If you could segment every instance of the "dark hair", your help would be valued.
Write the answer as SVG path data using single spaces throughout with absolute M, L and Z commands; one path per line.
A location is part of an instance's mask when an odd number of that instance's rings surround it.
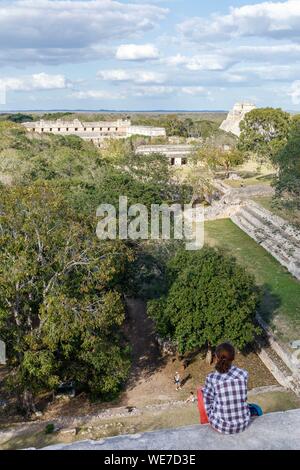
M 233 346 L 229 343 L 222 343 L 216 348 L 216 352 L 215 353 L 217 358 L 217 362 L 215 367 L 218 372 L 222 374 L 228 372 L 231 366 L 231 364 L 235 357 L 235 350 Z

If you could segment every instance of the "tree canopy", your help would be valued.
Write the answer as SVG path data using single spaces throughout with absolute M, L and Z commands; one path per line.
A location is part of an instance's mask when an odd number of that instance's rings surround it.
M 216 249 L 206 247 L 196 252 L 179 251 L 169 264 L 167 269 L 168 287 L 165 295 L 158 299 L 149 301 L 148 306 L 149 315 L 153 318 L 158 332 L 162 337 L 172 339 L 176 344 L 180 353 L 190 352 L 204 346 L 216 346 L 220 341 L 229 340 L 240 349 L 253 341 L 255 334 L 258 330 L 255 324 L 255 315 L 260 296 L 253 278 L 231 257 L 226 256 Z
M 272 158 L 286 142 L 289 130 L 290 120 L 290 115 L 280 109 L 268 108 L 259 108 L 248 112 L 240 125 L 241 133 L 239 140 L 239 149 L 243 151 L 255 153 L 259 159 L 263 160 Z
M 215 171 L 221 168 L 225 170 L 226 176 L 228 178 L 230 169 L 234 167 L 243 163 L 245 156 L 242 152 L 235 148 L 231 148 L 225 149 L 221 147 L 208 146 L 204 146 L 194 152 L 193 159 L 194 163 L 201 162 L 211 170 Z
M 286 144 L 280 149 L 278 153 L 274 155 L 273 160 L 278 169 L 278 175 L 275 184 L 277 196 L 287 196 L 295 203 L 298 208 L 300 208 L 300 119 L 299 115 L 293 118 Z
M 78 176 L 83 180 L 97 177 L 103 164 L 99 152 L 92 143 L 85 142 L 77 136 L 34 135 L 28 134 L 22 126 L 16 124 L 5 122 L 0 122 L 0 175 L 4 176 L 10 179 L 12 183 L 29 183 L 34 180 L 41 179 L 49 180 L 54 179 L 67 179 Z
M 141 203 L 149 207 L 154 202 L 158 204 L 171 201 L 188 202 L 192 192 L 188 187 L 180 186 L 170 178 L 168 160 L 162 155 L 136 157 L 129 141 L 109 143 L 107 148 L 102 151 L 75 136 L 31 135 L 19 124 L 0 122 L 0 178 L 8 178 L 9 184 L 1 185 L 0 218 L 0 336 L 7 344 L 8 366 L 11 372 L 7 384 L 18 396 L 28 412 L 32 411 L 36 395 L 41 391 L 54 391 L 60 382 L 71 380 L 76 383 L 76 387 L 103 398 L 114 396 L 126 380 L 130 364 L 129 346 L 122 333 L 125 316 L 124 294 L 145 292 L 160 279 L 163 268 L 157 269 L 157 252 L 143 242 L 101 241 L 96 238 L 96 209 L 102 203 L 113 204 L 118 209 L 119 195 L 128 196 L 128 204 Z
M 116 393 L 128 374 L 129 358 L 120 329 L 126 317 L 122 298 L 126 283 L 126 272 L 134 257 L 133 251 L 122 242 L 100 242 L 94 234 L 94 223 L 71 209 L 57 187 L 47 183 L 37 183 L 31 186 L 7 188 L 2 191 L 0 209 L 0 336 L 7 344 L 8 364 L 12 371 L 10 380 L 13 388 L 21 393 L 33 394 L 43 389 L 54 389 L 60 381 L 73 380 L 86 390 L 104 397 Z

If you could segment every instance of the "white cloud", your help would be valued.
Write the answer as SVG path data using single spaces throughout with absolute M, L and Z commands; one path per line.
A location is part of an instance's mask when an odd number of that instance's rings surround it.
M 71 97 L 78 99 L 101 99 L 105 100 L 116 99 L 123 99 L 126 97 L 121 93 L 112 93 L 111 91 L 107 90 L 89 90 L 87 91 L 81 91 L 75 92 L 71 94 Z
M 267 73 L 270 66 L 274 67 L 277 66 L 279 75 L 283 77 L 284 73 L 288 78 L 288 68 L 291 76 L 296 65 L 300 60 L 300 44 L 293 43 L 279 44 L 271 44 L 267 45 L 245 45 L 232 47 L 230 44 L 218 45 L 217 47 L 212 45 L 201 46 L 203 52 L 188 56 L 180 53 L 172 56 L 162 58 L 159 62 L 170 67 L 177 67 L 180 72 L 184 69 L 193 72 L 226 72 L 229 79 L 232 68 L 239 67 L 240 63 L 244 67 L 249 63 L 248 71 L 260 68 L 262 71 L 263 65 Z M 234 77 L 235 71 L 232 72 L 231 81 L 242 81 L 238 77 Z
M 145 97 L 146 96 L 159 96 L 175 94 L 178 95 L 191 95 L 195 96 L 200 95 L 209 95 L 209 93 L 204 87 L 198 86 L 150 86 L 148 87 L 139 87 L 135 89 L 134 94 L 137 96 Z
M 169 95 L 175 92 L 176 91 L 176 87 L 170 86 L 151 86 L 147 87 L 137 87 L 133 92 L 134 95 L 140 97 L 145 97 L 150 96 L 148 97 L 154 96 Z
M 62 64 L 75 63 L 75 64 L 84 62 L 110 58 L 114 55 L 115 48 L 103 45 L 93 45 L 82 48 L 44 48 L 40 49 L 28 48 L 10 48 L 6 47 L 2 49 L 0 44 L 0 66 L 13 66 L 24 67 L 28 65 L 37 64 L 57 65 Z
M 97 74 L 97 78 L 102 79 L 100 80 L 115 81 L 121 81 L 119 82 L 131 80 L 132 77 L 131 73 L 123 69 L 115 69 L 113 70 L 108 70 L 98 71 Z
M 299 59 L 300 55 L 300 44 L 292 43 L 286 44 L 269 44 L 266 46 L 257 45 L 253 46 L 241 46 L 233 50 L 232 53 L 238 55 L 242 58 L 258 60 L 262 58 L 264 60 L 269 58 L 270 59 L 278 58 L 282 60 L 289 60 L 293 57 Z
M 232 88 L 233 85 L 245 87 L 262 86 L 265 82 L 274 81 L 289 82 L 298 79 L 300 72 L 300 44 L 292 43 L 276 43 L 269 41 L 270 45 L 254 45 L 251 40 L 251 45 L 232 45 L 232 43 L 202 45 L 197 47 L 197 54 L 191 55 L 185 55 L 181 53 L 171 56 L 162 58 L 159 62 L 168 67 L 176 67 L 176 80 L 177 84 L 185 84 L 205 86 L 215 86 L 219 85 L 223 82 Z M 169 72 L 169 76 L 173 77 L 172 72 Z
M 159 58 L 159 52 L 157 48 L 152 44 L 136 45 L 138 44 L 123 44 L 118 47 L 116 54 L 116 59 L 120 60 L 137 61 L 141 61 L 157 59 Z
M 8 90 L 15 91 L 23 91 L 46 90 L 56 90 L 70 88 L 73 84 L 63 75 L 49 75 L 45 73 L 40 73 L 18 78 L 14 77 L 9 77 L 0 79 L 0 85 Z
M 221 71 L 227 68 L 234 63 L 234 59 L 229 56 L 231 55 L 222 54 L 219 52 L 210 54 L 204 53 L 191 56 L 184 56 L 180 54 L 162 59 L 165 64 L 171 66 L 176 66 L 183 65 L 187 70 L 194 71 Z
M 230 11 L 227 15 L 214 14 L 209 18 L 194 17 L 187 20 L 178 25 L 178 29 L 186 38 L 194 41 L 213 40 L 223 40 L 241 37 L 266 37 L 279 39 L 288 38 L 300 38 L 300 4 L 299 0 L 288 0 L 283 2 L 265 2 L 234 8 L 230 7 Z
M 189 58 L 179 53 L 177 55 L 168 57 L 163 59 L 162 60 L 163 63 L 170 66 L 176 66 L 186 64 Z
M 138 84 L 145 84 L 149 83 L 158 84 L 165 82 L 166 78 L 165 74 L 157 72 L 144 70 L 132 70 L 116 69 L 111 70 L 105 70 L 97 72 L 97 77 L 102 80 L 116 82 L 132 82 Z
M 0 57 L 7 58 L 9 62 L 24 63 L 24 58 L 20 51 L 24 51 L 26 57 L 34 63 L 38 62 L 53 63 L 78 62 L 82 55 L 85 61 L 86 56 L 97 58 L 102 47 L 109 42 L 131 37 L 135 37 L 153 29 L 168 13 L 167 9 L 146 2 L 142 5 L 123 3 L 113 0 L 1 0 L 0 7 Z M 70 55 L 63 52 L 68 51 Z
M 239 65 L 232 71 L 227 74 L 228 76 L 238 74 L 242 74 L 243 77 L 246 77 L 249 82 L 254 77 L 259 79 L 263 81 L 290 81 L 297 78 L 300 73 L 300 63 L 293 64 L 293 66 L 284 64 L 273 64 L 269 62 L 262 64 Z
M 198 95 L 207 94 L 207 90 L 203 87 L 199 86 L 187 86 L 181 88 L 182 93 L 190 95 Z
M 239 73 L 231 72 L 227 72 L 221 77 L 224 79 L 228 82 L 231 83 L 238 83 L 236 84 L 244 83 L 248 80 L 247 79 L 246 75 L 243 75 Z
M 227 58 L 213 55 L 200 55 L 192 57 L 186 64 L 187 69 L 194 71 L 209 70 L 213 70 L 217 71 L 219 70 L 223 70 L 227 67 L 229 62 Z
M 292 83 L 292 84 L 289 91 L 288 92 L 288 96 L 290 96 L 292 100 L 292 103 L 296 105 L 300 104 L 300 80 L 297 80 Z
M 123 99 L 134 96 L 137 97 L 160 97 L 172 95 L 174 94 L 179 95 L 190 95 L 192 96 L 209 95 L 208 91 L 204 87 L 198 86 L 173 86 L 159 85 L 147 86 L 139 85 L 141 86 L 132 87 L 124 91 L 113 93 L 107 90 L 98 90 L 78 91 L 74 92 L 71 96 L 78 99 Z

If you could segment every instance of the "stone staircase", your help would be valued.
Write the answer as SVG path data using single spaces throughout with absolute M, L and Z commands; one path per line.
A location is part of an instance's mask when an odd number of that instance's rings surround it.
M 294 275 L 300 281 L 300 233 L 294 227 L 290 225 L 284 220 L 268 211 L 252 201 L 247 201 L 245 204 L 241 205 L 235 213 L 231 216 L 231 220 L 258 243 L 263 247 Z
M 260 184 L 250 186 L 241 188 L 232 188 L 223 181 L 219 180 L 214 180 L 213 185 L 216 190 L 215 194 L 210 202 L 210 206 L 205 208 L 204 215 L 206 220 L 214 220 L 224 218 L 230 218 L 239 210 L 241 206 L 247 204 L 253 197 L 260 196 L 274 196 L 274 189 L 269 186 Z
M 258 347 L 256 351 L 257 354 L 263 363 L 272 374 L 279 384 L 285 388 L 292 390 L 299 398 L 300 394 L 300 388 L 299 369 L 294 372 L 288 367 L 286 362 L 283 361 L 275 351 L 271 345 L 269 346 L 265 346 L 261 348 Z

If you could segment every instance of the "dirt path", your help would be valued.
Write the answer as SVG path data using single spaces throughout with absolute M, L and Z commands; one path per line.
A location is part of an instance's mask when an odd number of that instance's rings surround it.
M 190 360 L 188 367 L 184 369 L 183 364 L 175 357 L 166 357 L 162 358 L 155 338 L 153 323 L 147 316 L 145 303 L 141 300 L 131 299 L 127 302 L 128 310 L 128 319 L 125 332 L 133 348 L 132 355 L 133 363 L 126 391 L 121 395 L 120 406 L 144 407 L 150 405 L 163 403 L 174 400 L 183 400 L 188 396 L 190 391 L 194 391 L 204 383 L 206 375 L 214 368 L 206 364 L 205 360 L 199 354 Z M 250 388 L 276 384 L 276 381 L 254 352 L 245 356 L 237 354 L 236 364 L 250 371 Z M 179 372 L 184 383 L 182 390 L 177 392 L 174 385 L 173 380 L 176 371 Z
M 145 303 L 141 300 L 131 299 L 127 301 L 128 315 L 128 320 L 126 326 L 125 333 L 132 347 L 132 360 L 133 362 L 126 390 L 121 397 L 121 405 L 134 406 L 144 406 L 147 404 L 159 403 L 178 398 L 178 394 L 174 393 L 174 387 L 172 381 L 174 374 L 172 365 L 175 361 L 169 358 L 162 358 L 156 339 L 153 322 L 147 316 Z
M 128 383 L 128 391 L 132 390 L 136 386 L 137 382 L 144 381 L 150 378 L 153 374 L 157 373 L 164 364 L 164 360 L 161 356 L 155 336 L 154 325 L 147 315 L 145 302 L 141 300 L 129 299 L 127 302 L 127 306 L 128 316 L 125 331 L 128 341 L 132 346 L 132 366 Z

